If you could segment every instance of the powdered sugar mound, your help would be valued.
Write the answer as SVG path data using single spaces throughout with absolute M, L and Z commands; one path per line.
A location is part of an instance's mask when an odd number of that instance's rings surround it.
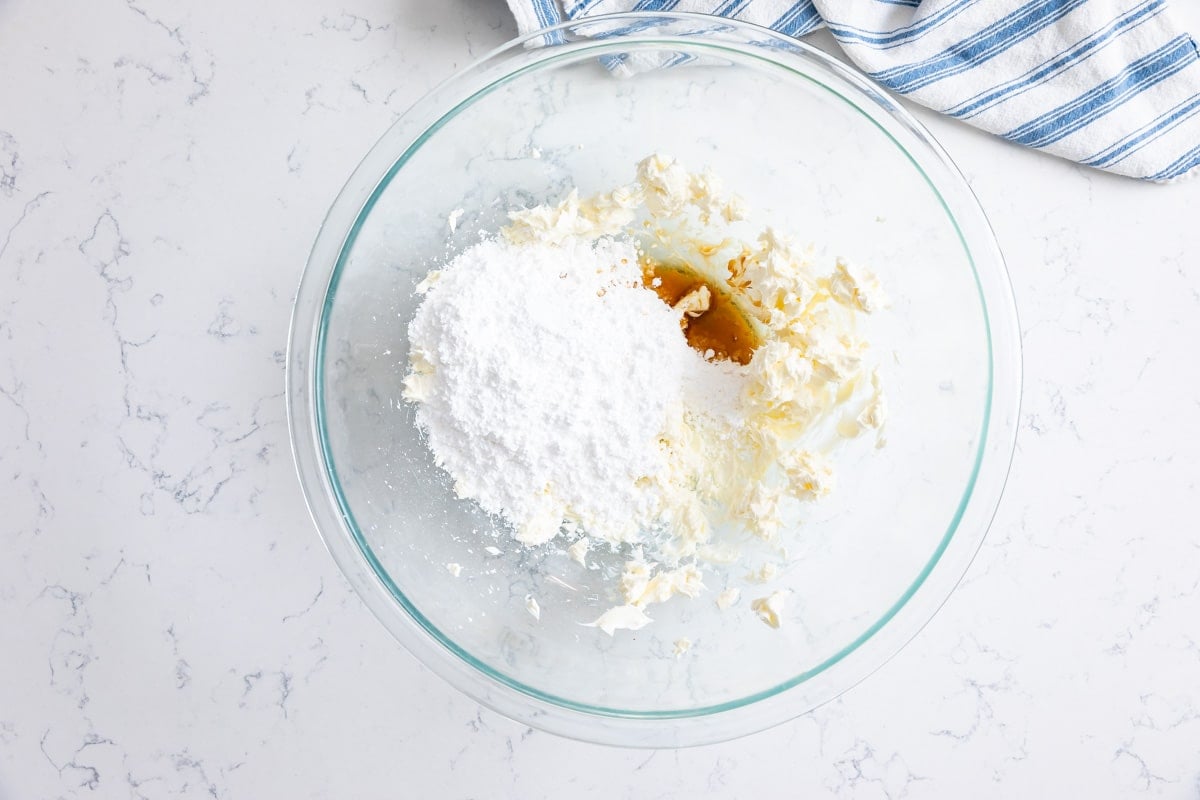
M 662 513 L 659 496 L 651 487 L 668 467 L 657 438 L 683 401 L 684 388 L 709 372 L 719 379 L 723 370 L 703 360 L 680 335 L 678 315 L 643 285 L 634 245 L 601 238 L 593 242 L 570 240 L 560 245 L 486 240 L 467 250 L 423 285 L 425 296 L 409 328 L 413 370 L 406 382 L 406 396 L 418 402 L 417 423 L 426 433 L 437 463 L 449 473 L 460 496 L 474 498 L 485 511 L 506 517 L 523 543 L 538 544 L 553 538 L 564 520 L 578 523 L 591 534 L 614 541 L 632 540 Z

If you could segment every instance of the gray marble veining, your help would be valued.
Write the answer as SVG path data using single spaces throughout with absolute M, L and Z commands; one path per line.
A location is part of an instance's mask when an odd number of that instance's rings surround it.
M 984 548 L 955 596 L 915 642 L 860 687 L 809 716 L 765 733 L 715 747 L 647 753 L 588 746 L 528 730 L 482 709 L 441 682 L 394 644 L 347 587 L 313 531 L 292 472 L 282 397 L 284 348 L 291 298 L 310 243 L 331 198 L 375 137 L 424 90 L 514 33 L 500 0 L 208 3 L 149 0 L 13 0 L 0 6 L 0 282 L 0 798 L 756 797 L 941 798 L 1200 796 L 1200 533 L 1195 517 L 1200 467 L 1200 182 L 1157 188 L 1087 171 L 922 113 L 968 176 L 992 220 L 1009 263 L 1022 316 L 1026 380 L 1022 426 L 1008 492 Z

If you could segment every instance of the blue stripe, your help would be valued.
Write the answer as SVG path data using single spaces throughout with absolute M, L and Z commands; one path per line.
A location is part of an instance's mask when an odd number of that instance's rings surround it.
M 592 38 L 602 39 L 635 33 L 645 30 L 659 28 L 662 24 L 663 18 L 646 14 L 643 19 L 603 31 L 591 34 Z M 681 0 L 641 0 L 633 11 L 671 11 Z M 616 63 L 624 63 L 626 59 L 625 55 L 601 56 Z
M 555 24 L 560 21 L 558 17 L 557 9 L 552 6 L 552 0 L 533 0 L 533 5 L 535 13 L 542 27 L 546 27 Z
M 661 19 L 652 16 L 642 21 L 632 23 L 601 33 L 593 34 L 593 38 L 599 39 L 631 34 L 644 30 L 658 27 L 661 23 Z M 632 10 L 637 11 L 671 11 L 681 0 L 640 0 Z M 604 55 L 598 58 L 608 71 L 614 71 L 628 62 L 629 58 L 627 53 Z M 661 66 L 671 66 L 689 59 L 679 60 L 678 55 L 674 58 Z
M 885 33 L 861 29 L 827 20 L 826 24 L 833 35 L 844 43 L 851 41 L 878 49 L 889 49 L 915 39 L 940 26 L 971 6 L 979 0 L 957 0 L 939 11 L 907 26 Z
M 1149 180 L 1159 181 L 1172 179 L 1178 177 L 1200 165 L 1200 145 L 1197 145 L 1163 170 L 1155 175 L 1150 176 Z
M 541 28 L 546 28 L 558 24 L 563 21 L 554 0 L 533 0 L 532 4 Z M 546 44 L 561 44 L 565 42 L 564 35 L 560 30 L 545 35 Z
M 728 0 L 719 7 L 713 10 L 713 14 L 720 16 L 734 16 L 740 12 L 747 4 L 750 0 Z
M 1157 50 L 1132 64 L 1117 75 L 1067 103 L 1002 135 L 1012 141 L 1034 147 L 1043 147 L 1069 135 L 1119 106 L 1130 98 L 1164 80 L 1197 60 L 1197 51 L 1187 35 L 1181 35 Z
M 1135 153 L 1200 112 L 1200 94 L 1196 94 L 1158 117 L 1157 119 L 1093 156 L 1079 163 L 1096 167 L 1109 167 Z
M 818 29 L 823 23 L 819 13 L 814 10 L 812 14 L 806 15 L 798 21 L 791 29 L 787 31 L 788 35 L 795 37 L 804 36 Z
M 969 37 L 931 57 L 915 63 L 903 65 L 871 74 L 880 82 L 898 92 L 909 93 L 949 76 L 974 68 L 1017 43 L 1026 39 L 1057 21 L 1088 1 L 1086 0 L 1035 0 L 1014 13 L 1000 19 Z
M 640 11 L 647 10 L 652 11 L 669 11 L 674 9 L 678 4 L 679 0 L 639 0 L 633 11 Z
M 602 0 L 576 0 L 576 2 L 568 4 L 564 2 L 564 10 L 568 16 L 573 18 L 584 14 L 591 7 Z
M 807 0 L 803 0 L 794 4 L 783 14 L 770 24 L 770 28 L 777 31 L 781 31 L 797 17 L 801 14 L 814 7 Z
M 681 0 L 640 0 L 635 5 L 626 10 L 630 12 L 645 11 L 671 11 Z M 579 0 L 571 5 L 564 4 L 568 15 L 573 18 L 584 16 L 594 6 L 603 0 Z M 554 0 L 545 0 L 553 4 Z
M 599 56 L 599 60 L 604 67 L 610 72 L 614 72 L 626 62 L 627 58 L 627 54 L 620 54 L 616 55 L 603 55 Z
M 919 6 L 922 0 L 876 0 L 876 2 L 883 4 L 911 7 L 915 8 Z
M 1049 79 L 1093 55 L 1108 44 L 1119 39 L 1118 35 L 1134 28 L 1157 14 L 1164 8 L 1166 0 L 1151 0 L 1112 22 L 1105 28 L 1078 42 L 1070 49 L 1035 67 L 1021 76 L 1003 85 L 991 88 L 942 112 L 960 119 L 967 119 L 992 107 L 1002 100 L 1022 94 L 1029 89 L 1043 84 Z
M 814 30 L 820 23 L 821 19 L 815 7 L 807 0 L 796 3 L 791 9 L 770 25 L 771 28 L 786 35 L 799 36 Z

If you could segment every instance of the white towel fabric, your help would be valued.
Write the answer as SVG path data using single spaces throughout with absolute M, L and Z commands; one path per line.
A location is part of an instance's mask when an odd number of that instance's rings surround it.
M 928 107 L 1014 141 L 1084 164 L 1124 175 L 1155 181 L 1171 181 L 1200 166 L 1200 54 L 1194 41 L 1173 22 L 1164 0 L 731 0 L 507 0 L 524 34 L 570 19 L 626 11 L 687 11 L 737 18 L 797 37 L 825 25 L 853 61 L 873 80 Z

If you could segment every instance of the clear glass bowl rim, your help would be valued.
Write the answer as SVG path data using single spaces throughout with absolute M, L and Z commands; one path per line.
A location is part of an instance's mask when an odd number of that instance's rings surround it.
M 1002 493 L 1014 447 L 1020 399 L 1021 353 L 1014 299 L 999 247 L 976 199 L 954 164 L 923 126 L 876 87 L 810 45 L 749 23 L 680 12 L 636 12 L 588 17 L 514 39 L 448 79 L 407 110 L 365 156 L 335 200 L 318 233 L 293 306 L 287 365 L 287 405 L 293 452 L 304 496 L 321 538 L 353 587 L 389 631 L 426 666 L 477 701 L 526 724 L 575 738 L 611 744 L 651 746 L 701 744 L 761 730 L 800 715 L 844 692 L 888 661 L 930 620 L 962 577 L 983 540 Z M 932 556 L 908 589 L 872 626 L 820 665 L 771 688 L 716 705 L 668 711 L 632 711 L 590 706 L 544 693 L 477 660 L 424 618 L 382 567 L 359 529 L 342 491 L 324 425 L 323 340 L 340 273 L 361 224 L 398 170 L 446 121 L 480 97 L 524 73 L 552 65 L 563 55 L 603 55 L 635 44 L 721 50 L 755 58 L 824 87 L 876 125 L 907 156 L 941 202 L 973 268 L 988 329 L 990 388 L 973 472 L 955 516 Z M 460 88 L 476 76 L 531 53 L 545 54 L 532 63 L 506 70 L 480 88 L 464 94 Z M 927 150 L 918 158 L 860 106 L 865 101 Z M 796 66 L 801 61 L 830 73 L 860 95 L 857 103 Z M 795 691 L 811 680 L 841 666 L 839 680 L 816 696 Z M 392 135 L 409 121 L 427 117 L 397 156 Z M 784 52 L 768 53 L 735 36 L 767 40 Z M 556 42 L 532 51 L 526 45 L 539 40 Z M 680 32 L 643 34 L 646 29 L 665 27 Z M 975 524 L 964 532 L 962 522 L 972 510 Z M 612 27 L 627 27 L 635 32 L 611 35 Z M 938 182 L 928 174 L 931 166 L 942 173 Z M 587 31 L 604 32 L 603 38 L 587 37 Z

